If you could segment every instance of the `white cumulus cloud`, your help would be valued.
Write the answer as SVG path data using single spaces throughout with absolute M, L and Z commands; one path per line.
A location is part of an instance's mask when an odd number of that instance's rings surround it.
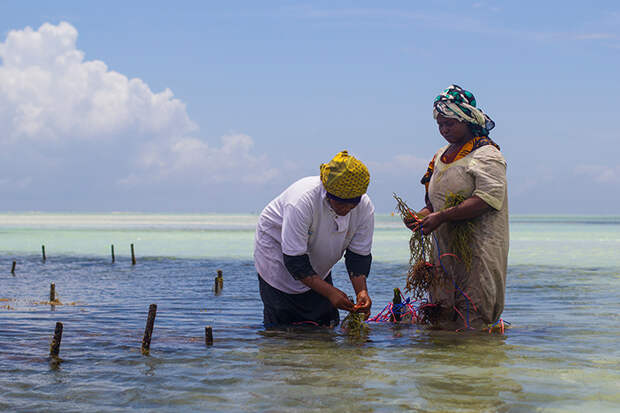
M 265 156 L 257 156 L 252 153 L 254 142 L 250 136 L 243 134 L 230 134 L 222 137 L 220 146 L 211 146 L 207 143 L 196 138 L 188 137 L 177 139 L 171 142 L 152 146 L 142 154 L 139 162 L 144 174 L 143 178 L 138 180 L 135 175 L 120 181 L 124 184 L 129 185 L 150 180 L 166 180 L 177 176 L 181 173 L 192 179 L 202 182 L 217 183 L 235 181 L 242 183 L 262 183 L 272 180 L 277 174 L 277 170 L 268 166 L 268 162 Z
M 254 154 L 254 140 L 246 134 L 232 134 L 222 137 L 218 145 L 212 145 L 196 136 L 199 127 L 188 117 L 185 103 L 175 97 L 170 89 L 154 93 L 145 81 L 112 70 L 101 60 L 85 60 L 85 53 L 77 48 L 78 30 L 70 23 L 62 22 L 57 25 L 46 23 L 36 30 L 29 27 L 10 31 L 0 46 L 0 149 L 0 158 L 17 164 L 16 158 L 20 159 L 21 174 L 5 164 L 0 166 L 1 184 L 23 182 L 24 171 L 38 171 L 39 178 L 57 174 L 65 181 L 73 179 L 77 190 L 82 185 L 88 188 L 88 183 L 80 181 L 80 176 L 89 173 L 111 185 L 120 184 L 124 187 L 146 183 L 186 181 L 188 177 L 201 176 L 200 185 L 216 182 L 262 183 L 270 180 L 277 174 L 264 156 Z M 37 173 L 32 173 L 33 185 L 37 179 Z M 81 166 L 81 171 L 67 170 Z
M 14 30 L 9 32 L 5 41 L 0 44 L 0 57 L 2 61 L 0 68 L 0 120 L 7 130 L 0 138 L 4 140 L 73 140 L 112 139 L 123 133 L 130 132 L 142 135 L 169 135 L 173 133 L 187 134 L 197 128 L 187 115 L 185 106 L 180 100 L 174 99 L 171 91 L 167 89 L 159 93 L 153 93 L 145 82 L 137 78 L 129 79 L 122 74 L 108 69 L 105 63 L 97 60 L 85 61 L 83 52 L 76 49 L 77 31 L 70 23 L 63 22 L 56 26 L 45 22 L 37 31 L 28 27 L 23 30 Z

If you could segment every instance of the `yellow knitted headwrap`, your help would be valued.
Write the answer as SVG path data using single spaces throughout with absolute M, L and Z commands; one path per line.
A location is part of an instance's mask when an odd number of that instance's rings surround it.
M 369 180 L 370 176 L 367 167 L 360 161 L 354 157 L 349 155 L 347 151 L 345 150 L 338 153 L 329 163 L 320 165 L 320 174 L 321 180 L 327 192 L 339 198 L 348 199 L 359 197 L 365 193 L 369 184 Z

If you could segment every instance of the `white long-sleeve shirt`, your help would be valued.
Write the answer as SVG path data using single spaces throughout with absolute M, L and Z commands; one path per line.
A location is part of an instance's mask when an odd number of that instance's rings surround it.
M 326 197 L 326 191 L 318 176 L 299 179 L 265 207 L 260 216 L 256 230 L 254 256 L 256 270 L 265 281 L 273 287 L 286 293 L 295 294 L 308 291 L 309 287 L 294 278 L 285 267 L 283 260 L 283 254 L 294 256 L 308 254 L 312 266 L 316 273 L 324 279 L 330 272 L 332 268 L 342 257 L 346 249 L 360 255 L 367 255 L 371 253 L 374 224 L 374 207 L 370 199 L 365 193 L 362 197 L 360 203 L 345 216 L 338 216 L 332 209 Z

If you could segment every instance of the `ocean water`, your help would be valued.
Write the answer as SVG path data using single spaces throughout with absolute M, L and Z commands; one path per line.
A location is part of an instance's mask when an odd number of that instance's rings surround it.
M 34 412 L 194 411 L 257 412 L 382 412 L 405 411 L 434 412 L 620 412 L 620 217 L 511 216 L 511 238 L 506 305 L 503 318 L 512 324 L 504 335 L 425 330 L 411 325 L 371 324 L 368 335 L 358 340 L 337 329 L 299 328 L 276 332 L 263 330 L 258 284 L 251 257 L 255 215 L 79 214 L 0 214 L 0 411 Z M 404 287 L 408 255 L 408 233 L 394 216 L 377 216 L 369 289 L 375 315 L 390 301 L 393 287 Z M 141 355 L 140 347 L 150 303 L 159 305 L 149 355 Z M 57 320 L 64 324 L 59 360 L 49 359 L 49 345 Z M 341 262 L 334 268 L 334 283 L 346 292 L 353 292 Z M 213 281 L 217 268 L 224 272 L 224 290 L 215 296 Z M 54 282 L 61 305 L 48 304 L 50 282 Z M 214 344 L 205 346 L 204 327 L 213 327 Z M 132 266 L 129 245 L 134 243 L 137 263 Z M 116 262 L 111 263 L 110 246 L 114 243 Z M 42 261 L 41 246 L 46 249 L 47 261 Z

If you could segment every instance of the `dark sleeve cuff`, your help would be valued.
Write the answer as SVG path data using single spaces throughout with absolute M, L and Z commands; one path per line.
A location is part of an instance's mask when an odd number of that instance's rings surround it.
M 345 265 L 350 276 L 358 276 L 363 275 L 367 277 L 370 271 L 371 264 L 372 260 L 372 254 L 365 255 L 361 255 L 353 252 L 347 249 L 345 255 Z
M 309 276 L 316 274 L 310 263 L 309 256 L 305 254 L 298 256 L 292 256 L 283 254 L 283 258 L 284 264 L 287 269 L 294 279 L 300 280 Z

